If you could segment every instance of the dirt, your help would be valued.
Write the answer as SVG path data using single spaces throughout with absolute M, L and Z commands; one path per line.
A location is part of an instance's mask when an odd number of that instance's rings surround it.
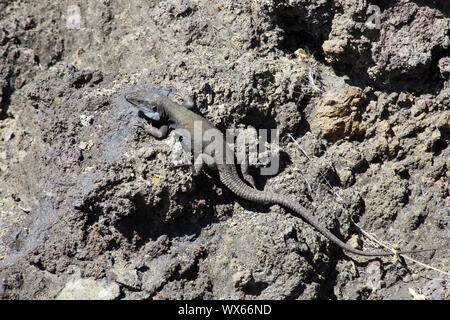
M 376 8 L 364 1 L 206 1 L 124 1 L 120 0 L 35 2 L 18 0 L 0 2 L 0 279 L 1 299 L 65 299 L 85 297 L 96 299 L 409 299 L 449 299 L 449 195 L 450 72 L 449 1 L 377 1 Z M 156 140 L 146 130 L 146 123 L 124 99 L 124 93 L 136 87 L 153 87 L 177 101 L 188 94 L 194 98 L 197 110 L 220 129 L 235 128 L 280 129 L 280 170 L 275 176 L 255 176 L 257 188 L 290 195 L 333 232 L 370 250 L 376 247 L 352 221 L 381 241 L 405 250 L 437 247 L 441 250 L 414 254 L 410 257 L 445 272 L 436 271 L 407 259 L 367 258 L 349 255 L 330 243 L 296 215 L 282 207 L 255 204 L 238 198 L 221 184 L 214 170 L 194 177 L 188 167 L 174 167 L 170 158 L 179 145 L 173 134 L 166 140 Z

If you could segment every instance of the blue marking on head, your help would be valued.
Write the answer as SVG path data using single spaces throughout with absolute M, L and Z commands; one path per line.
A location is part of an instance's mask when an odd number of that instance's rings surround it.
M 156 111 L 151 110 L 150 108 L 144 107 L 140 107 L 139 110 L 148 118 L 152 120 L 159 121 L 160 119 L 160 114 Z

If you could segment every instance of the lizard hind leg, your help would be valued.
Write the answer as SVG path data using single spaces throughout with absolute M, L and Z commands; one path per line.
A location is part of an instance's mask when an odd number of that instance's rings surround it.
M 249 184 L 255 189 L 256 189 L 254 178 L 248 173 L 249 167 L 248 159 L 246 157 L 246 159 L 242 161 L 240 165 L 241 167 L 241 172 L 243 177 L 245 181 Z
M 254 179 L 250 174 L 246 173 L 243 173 L 242 171 L 242 175 L 245 181 L 249 184 L 255 189 L 257 189 L 255 185 L 255 183 Z
M 210 168 L 216 170 L 217 170 L 217 165 L 216 161 L 214 157 L 205 153 L 200 153 L 195 159 L 193 167 L 193 173 L 194 175 L 198 175 L 201 171 L 204 165 L 206 165 Z

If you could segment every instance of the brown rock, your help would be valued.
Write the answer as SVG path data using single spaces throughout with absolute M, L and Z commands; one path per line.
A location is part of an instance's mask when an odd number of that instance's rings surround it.
M 325 138 L 331 141 L 336 141 L 345 137 L 353 137 L 364 134 L 365 128 L 361 121 L 361 107 L 367 98 L 360 88 L 352 87 L 348 87 L 343 92 L 331 91 L 326 92 L 323 97 L 319 102 L 315 117 L 315 124 L 319 126 Z

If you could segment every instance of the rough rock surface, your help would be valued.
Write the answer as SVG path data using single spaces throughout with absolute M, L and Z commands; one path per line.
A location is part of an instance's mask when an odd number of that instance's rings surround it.
M 362 90 L 356 87 L 350 87 L 345 89 L 341 92 L 331 90 L 324 93 L 322 98 L 318 103 L 316 108 L 315 123 L 320 129 L 324 137 L 332 141 L 336 141 L 345 137 L 353 138 L 364 135 L 365 129 L 361 122 L 361 114 L 366 98 Z
M 120 293 L 119 285 L 115 282 L 104 280 L 96 280 L 88 278 L 80 279 L 67 282 L 65 286 L 61 291 L 56 297 L 56 300 L 113 300 L 119 297 Z
M 123 98 L 125 92 L 135 87 L 152 86 L 176 101 L 191 94 L 199 111 L 219 128 L 280 129 L 280 172 L 274 176 L 255 176 L 257 187 L 291 196 L 327 227 L 344 239 L 361 239 L 365 250 L 374 245 L 358 231 L 352 220 L 387 243 L 409 249 L 436 247 L 449 248 L 450 83 L 449 78 L 449 1 L 384 1 L 379 10 L 380 26 L 373 25 L 367 1 L 290 1 L 170 0 L 166 1 L 118 0 L 77 2 L 20 0 L 0 2 L 0 299 L 102 298 L 125 299 L 412 299 L 410 288 L 430 299 L 449 299 L 447 276 L 405 260 L 350 258 L 295 215 L 281 207 L 260 205 L 238 199 L 222 185 L 213 170 L 194 177 L 188 168 L 172 166 L 172 156 L 180 145 L 174 134 L 164 140 L 156 140 L 145 131 L 146 124 Z M 444 250 L 413 255 L 416 259 L 448 272 L 449 251 Z

